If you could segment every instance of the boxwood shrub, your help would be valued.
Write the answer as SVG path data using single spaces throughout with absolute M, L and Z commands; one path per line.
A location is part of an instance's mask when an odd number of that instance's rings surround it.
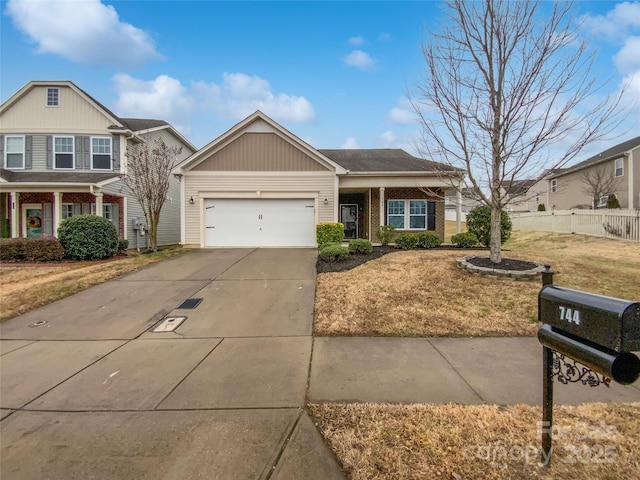
M 385 246 L 389 244 L 393 240 L 395 229 L 395 227 L 390 225 L 379 225 L 376 231 L 376 236 L 382 245 Z
M 350 253 L 359 254 L 363 254 L 368 255 L 372 253 L 373 249 L 373 245 L 369 240 L 363 239 L 350 240 L 348 248 Z
M 28 239 L 24 238 L 4 239 L 0 241 L 0 260 L 8 262 L 36 262 L 59 261 L 64 258 L 64 249 L 58 240 L 53 237 L 47 237 L 43 238 L 38 238 Z
M 406 250 L 417 249 L 419 244 L 419 239 L 417 234 L 413 233 L 401 233 L 396 237 L 395 242 L 395 248 Z
M 451 237 L 451 240 L 454 245 L 459 248 L 471 248 L 475 246 L 479 243 L 477 238 L 475 234 L 471 232 L 465 232 L 456 234 Z
M 434 248 L 440 246 L 442 242 L 440 238 L 436 233 L 432 232 L 421 232 L 417 234 L 418 244 L 418 248 L 428 249 L 429 248 Z
M 322 261 L 329 262 L 337 262 L 345 260 L 349 257 L 349 248 L 338 244 L 330 244 L 321 249 L 319 256 Z
M 341 223 L 319 223 L 316 228 L 316 234 L 317 242 L 318 246 L 322 246 L 329 243 L 334 243 L 341 244 L 344 239 L 344 225 Z
M 61 222 L 58 229 L 58 238 L 64 249 L 65 255 L 75 260 L 96 260 L 115 256 L 119 250 L 119 245 L 117 233 L 114 226 L 108 219 L 94 215 L 80 215 L 67 218 Z
M 491 211 L 488 206 L 480 205 L 468 212 L 466 218 L 466 223 L 468 231 L 474 233 L 479 241 L 482 245 L 489 246 L 491 234 Z M 501 212 L 501 243 L 506 242 L 510 237 L 512 227 L 512 223 L 507 212 L 503 210 Z

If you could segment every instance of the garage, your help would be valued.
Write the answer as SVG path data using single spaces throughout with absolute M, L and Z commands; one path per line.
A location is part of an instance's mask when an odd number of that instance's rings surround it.
M 210 247 L 312 247 L 316 246 L 315 233 L 315 199 L 204 199 L 205 246 Z

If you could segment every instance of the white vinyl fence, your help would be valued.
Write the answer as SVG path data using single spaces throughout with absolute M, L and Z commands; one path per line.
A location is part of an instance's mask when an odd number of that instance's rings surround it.
M 513 230 L 528 230 L 545 231 L 561 233 L 574 233 L 608 238 L 640 241 L 640 210 L 601 209 L 597 210 L 557 210 L 550 212 L 511 213 L 510 217 L 513 224 Z

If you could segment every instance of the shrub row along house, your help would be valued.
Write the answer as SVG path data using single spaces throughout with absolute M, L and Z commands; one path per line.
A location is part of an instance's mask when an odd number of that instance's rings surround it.
M 133 219 L 140 219 L 144 225 L 144 215 L 139 204 L 128 195 L 122 183 L 122 176 L 127 174 L 127 147 L 133 144 L 160 138 L 167 144 L 182 147 L 181 160 L 196 151 L 195 147 L 175 129 L 164 120 L 120 118 L 70 81 L 34 81 L 28 83 L 0 106 L 0 154 L 2 161 L 0 172 L 0 223 L 3 237 L 27 237 L 56 236 L 57 229 L 62 219 L 81 214 L 93 214 L 108 218 L 113 224 L 120 238 L 133 240 L 130 245 L 143 240 L 133 228 Z M 159 244 L 177 244 L 180 240 L 180 188 L 177 179 L 172 177 L 167 200 L 163 208 L 163 218 L 158 231 Z
M 110 218 L 122 239 L 136 239 L 132 219 L 143 217 L 139 205 L 123 189 L 122 176 L 127 174 L 127 146 L 160 135 L 167 144 L 183 147 L 171 177 L 171 187 L 160 219 L 158 245 L 180 243 L 194 247 L 243 246 L 316 246 L 315 227 L 319 222 L 343 222 L 346 239 L 364 238 L 376 241 L 375 233 L 379 225 L 393 225 L 397 231 L 432 231 L 444 238 L 444 189 L 462 181 L 463 172 L 413 156 L 399 149 L 351 150 L 320 150 L 311 146 L 258 110 L 204 147 L 198 150 L 169 124 L 161 120 L 119 118 L 72 82 L 30 82 L 0 106 L 0 137 L 2 164 L 0 172 L 0 218 L 3 223 L 3 236 L 32 237 L 55 234 L 60 221 L 70 216 L 90 213 Z

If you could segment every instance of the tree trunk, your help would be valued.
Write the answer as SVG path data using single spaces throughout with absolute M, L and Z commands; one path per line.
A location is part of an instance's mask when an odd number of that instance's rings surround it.
M 490 255 L 490 260 L 494 263 L 500 263 L 502 259 L 501 256 L 501 209 L 493 206 L 492 205 L 491 210 Z

